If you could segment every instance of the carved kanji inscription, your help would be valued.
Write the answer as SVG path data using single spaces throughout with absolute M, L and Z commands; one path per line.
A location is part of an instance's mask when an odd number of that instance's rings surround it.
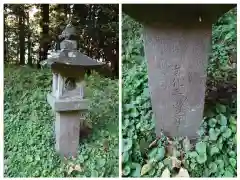
M 151 99 L 156 121 L 156 132 L 158 136 L 161 130 L 171 137 L 181 136 L 187 136 L 190 138 L 194 138 L 202 120 L 202 116 L 204 105 L 206 73 L 205 68 L 206 68 L 210 42 L 211 38 L 211 26 L 199 29 L 195 28 L 190 29 L 167 27 L 156 29 L 145 27 L 144 37 L 145 55 L 148 62 L 149 86 L 151 93 Z

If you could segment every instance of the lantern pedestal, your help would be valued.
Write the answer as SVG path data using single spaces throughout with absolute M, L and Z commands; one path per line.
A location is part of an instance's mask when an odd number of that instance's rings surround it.
M 79 143 L 80 129 L 80 120 L 79 115 L 80 117 L 80 111 L 67 111 L 65 112 L 57 112 L 56 115 L 55 127 L 56 135 L 56 142 L 55 147 L 57 152 L 58 152 L 65 157 L 69 157 L 74 156 L 74 158 L 77 154 L 77 151 Z
M 89 100 L 87 99 L 80 99 L 78 96 L 61 99 L 58 99 L 51 94 L 48 94 L 47 99 L 48 103 L 50 104 L 54 111 L 58 111 L 56 112 L 63 111 L 74 111 L 78 110 L 83 111 L 88 109 Z
M 58 152 L 62 155 L 66 157 L 76 156 L 77 154 L 78 146 L 79 144 L 80 130 L 81 121 L 84 121 L 84 112 L 85 114 L 88 108 L 88 102 L 90 102 L 86 99 L 79 99 L 79 97 L 75 97 L 58 99 L 51 94 L 50 95 L 49 93 L 47 98 L 48 102 L 56 113 L 55 130 L 56 137 L 56 142 L 55 147 L 57 151 Z

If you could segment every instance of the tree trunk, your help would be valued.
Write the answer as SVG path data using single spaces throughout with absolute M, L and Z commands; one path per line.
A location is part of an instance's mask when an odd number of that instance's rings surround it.
M 24 15 L 25 17 L 24 10 L 24 5 L 19 5 L 19 31 L 20 29 L 19 35 L 19 39 L 20 55 L 20 60 L 19 64 L 22 65 L 26 64 L 25 63 L 25 29 L 24 31 L 25 26 L 24 22 L 25 18 Z
M 8 34 L 7 33 L 8 31 L 6 23 L 7 15 L 8 14 L 4 13 L 4 63 L 7 62 L 8 62 Z
M 31 35 L 31 31 L 30 24 L 29 20 L 30 22 L 29 17 L 29 13 L 28 11 L 27 18 L 28 32 L 28 65 L 31 66 L 32 66 L 32 53 L 31 55 L 32 50 Z
M 37 67 L 40 68 L 40 62 L 45 59 L 47 59 L 48 48 L 48 44 L 50 43 L 49 39 L 50 39 L 48 35 L 49 29 L 49 4 L 42 4 L 41 7 L 41 16 L 42 18 L 40 22 L 40 26 L 42 30 L 41 35 L 40 42 L 39 59 L 38 64 L 37 62 Z

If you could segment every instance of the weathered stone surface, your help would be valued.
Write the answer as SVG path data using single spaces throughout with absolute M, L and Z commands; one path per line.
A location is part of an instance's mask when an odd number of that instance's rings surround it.
M 191 139 L 195 138 L 198 135 L 196 133 L 202 120 L 202 115 L 204 106 L 205 88 L 206 74 L 205 70 L 207 65 L 208 53 L 210 51 L 211 33 L 211 23 L 210 25 L 200 28 L 179 28 L 175 29 L 174 26 L 165 26 L 163 25 L 157 29 L 145 27 L 144 37 L 145 43 L 145 53 L 148 63 L 149 85 L 151 93 L 151 97 L 152 105 L 156 120 L 156 132 L 158 136 L 161 130 L 167 135 L 172 137 L 179 136 L 187 136 Z
M 58 152 L 62 155 L 66 157 L 76 156 L 77 154 L 78 147 L 79 143 L 79 139 L 80 133 L 79 135 L 80 129 L 80 111 L 68 111 L 66 112 L 57 112 L 56 115 L 55 127 L 56 135 L 56 142 L 55 147 Z
M 196 133 L 201 123 L 204 103 L 205 87 L 206 75 L 205 70 L 207 63 L 208 53 L 210 49 L 211 31 L 211 26 L 219 17 L 232 8 L 236 7 L 236 4 L 147 4 L 127 4 L 123 6 L 123 11 L 144 25 L 145 29 L 145 52 L 148 62 L 149 84 L 151 95 L 152 105 L 156 118 L 156 126 L 157 136 L 162 129 L 168 136 L 187 136 L 192 139 L 196 137 Z
M 67 111 L 82 110 L 80 111 L 88 110 L 89 102 L 89 100 L 87 99 L 82 99 L 79 94 L 79 96 L 70 96 L 66 98 L 62 98 L 58 99 L 51 94 L 48 94 L 47 99 L 48 102 L 53 109 L 53 110 L 58 112 L 61 111 Z

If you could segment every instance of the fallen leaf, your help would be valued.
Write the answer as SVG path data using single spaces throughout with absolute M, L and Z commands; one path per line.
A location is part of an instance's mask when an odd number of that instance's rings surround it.
M 104 139 L 103 144 L 104 151 L 107 152 L 109 149 L 109 141 L 106 139 Z
M 74 170 L 72 166 L 70 166 L 68 170 L 68 175 L 70 175 L 73 171 Z
M 92 124 L 90 122 L 84 121 L 84 126 L 90 129 L 92 129 Z
M 150 171 L 152 166 L 151 165 L 150 163 L 144 165 L 143 166 L 141 170 L 141 176 L 145 175 L 146 173 Z
M 176 148 L 173 143 L 169 143 L 166 147 L 167 156 L 175 156 L 176 154 L 177 149 Z
M 165 168 L 163 172 L 162 173 L 161 177 L 170 177 L 170 172 L 168 168 Z
M 190 177 L 188 171 L 184 168 L 180 168 L 180 169 L 178 173 L 175 177 Z
M 72 155 L 72 160 L 75 161 L 77 159 L 73 156 Z
M 158 136 L 154 141 L 150 143 L 149 148 L 155 147 L 156 146 L 158 141 L 160 138 Z
M 181 166 L 181 161 L 179 160 L 175 157 L 171 157 L 171 164 L 172 166 L 170 167 L 175 168 L 180 168 Z
M 183 151 L 180 151 L 180 160 L 183 161 L 184 161 L 184 158 L 185 156 Z
M 185 152 L 187 152 L 191 149 L 191 145 L 190 140 L 186 137 L 185 137 L 182 143 L 183 143 L 183 148 Z
M 77 171 L 82 172 L 83 170 L 81 166 L 79 165 L 75 165 L 75 168 L 73 168 Z
M 74 167 L 74 166 L 73 162 L 69 162 L 68 165 Z

